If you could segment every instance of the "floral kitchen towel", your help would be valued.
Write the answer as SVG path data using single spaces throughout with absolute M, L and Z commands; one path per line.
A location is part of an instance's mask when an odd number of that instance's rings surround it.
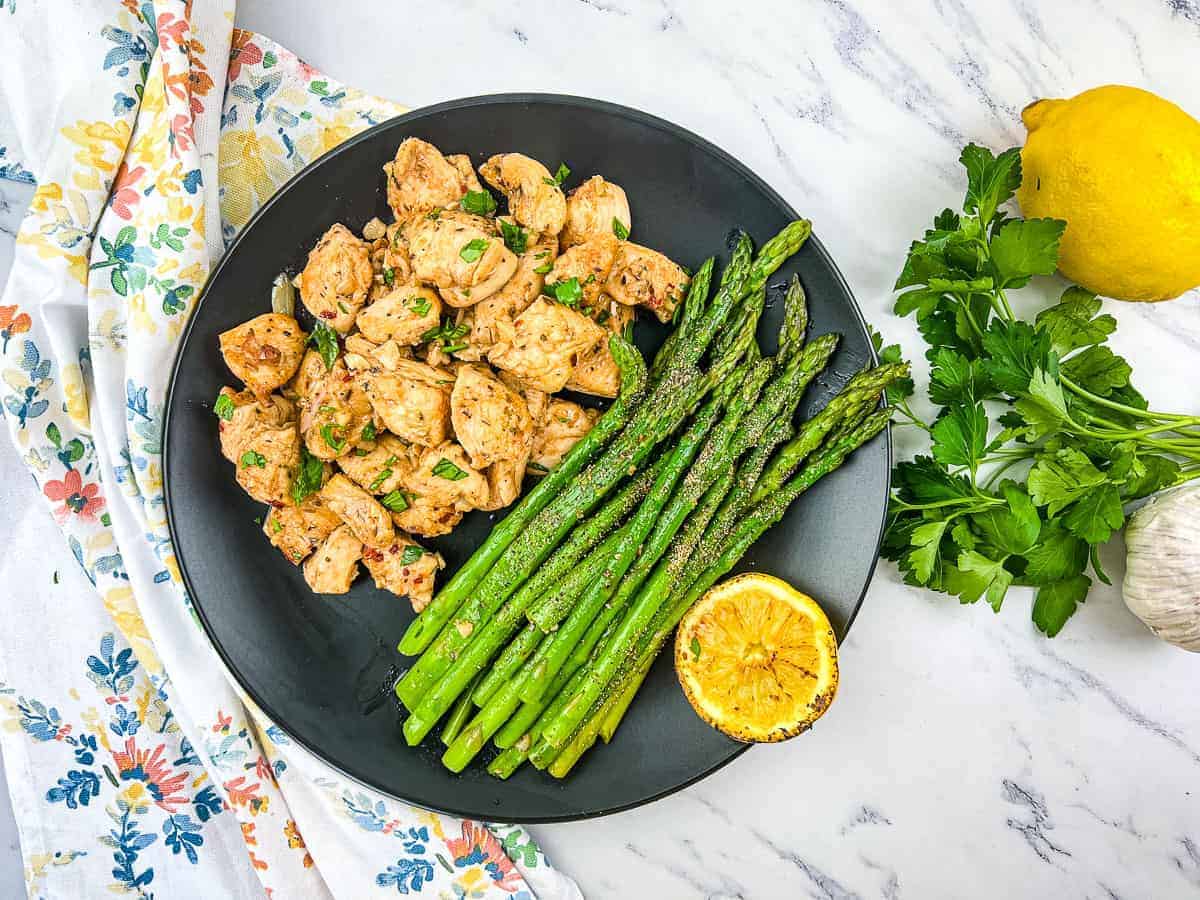
M 161 457 L 162 417 L 168 371 L 201 286 L 225 244 L 278 186 L 323 152 L 404 108 L 340 85 L 265 38 L 233 29 L 233 0 L 0 0 L 0 177 L 37 183 L 0 310 L 0 403 L 17 451 L 28 466 L 82 570 L 35 585 L 8 585 L 0 643 L 0 731 L 31 896 L 73 899 L 118 893 L 146 897 L 363 897 L 420 894 L 451 898 L 575 898 L 579 889 L 546 861 L 523 828 L 466 822 L 405 806 L 348 781 L 300 748 L 239 693 L 200 629 L 181 584 L 165 522 Z

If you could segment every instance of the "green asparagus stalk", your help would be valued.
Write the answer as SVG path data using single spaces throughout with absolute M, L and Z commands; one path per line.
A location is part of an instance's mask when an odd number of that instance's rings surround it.
M 471 690 L 467 689 L 455 704 L 448 717 L 441 733 L 441 739 L 444 745 L 449 746 L 457 736 L 470 717 L 473 711 L 473 705 L 470 701 Z
M 485 672 L 472 694 L 473 704 L 479 707 L 483 707 L 499 687 L 513 676 L 536 650 L 545 636 L 544 632 L 531 623 L 526 623 L 516 637 L 511 640 L 495 661 Z
M 450 620 L 508 546 L 527 528 L 530 523 L 609 441 L 625 427 L 646 390 L 648 375 L 640 352 L 620 335 L 613 335 L 608 344 L 621 374 L 619 397 L 554 469 L 543 478 L 500 523 L 496 525 L 482 545 L 442 588 L 434 599 L 409 626 L 398 647 L 400 653 L 413 656 L 423 651 Z
M 785 360 L 795 357 L 803 347 L 809 322 L 807 298 L 798 276 L 794 274 L 785 297 L 783 322 L 780 331 L 777 357 Z
M 656 383 L 672 360 L 675 348 L 692 330 L 703 314 L 711 285 L 711 281 L 716 259 L 710 257 L 693 275 L 683 305 L 679 323 L 668 335 L 653 362 L 650 372 L 651 384 Z

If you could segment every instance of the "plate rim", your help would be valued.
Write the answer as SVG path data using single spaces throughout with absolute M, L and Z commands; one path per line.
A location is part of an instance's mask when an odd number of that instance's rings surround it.
M 317 157 L 289 178 L 250 217 L 210 271 L 180 337 L 172 363 L 164 404 L 163 441 L 164 502 L 169 536 L 182 583 L 208 641 L 237 688 L 294 743 L 348 780 L 389 798 L 424 809 L 468 819 L 491 821 L 488 817 L 469 810 L 435 806 L 389 791 L 348 770 L 306 739 L 300 737 L 284 726 L 272 707 L 248 683 L 220 641 L 191 583 L 186 562 L 178 551 L 177 528 L 171 495 L 170 454 L 174 401 L 184 353 L 211 286 L 250 230 L 287 191 L 327 162 L 377 134 L 430 115 L 486 105 L 506 104 L 574 106 L 625 118 L 668 133 L 711 154 L 734 169 L 794 219 L 802 217 L 782 195 L 744 163 L 713 142 L 674 122 L 629 106 L 578 95 L 532 92 L 502 92 L 453 99 L 418 107 L 375 124 Z M 504 821 L 515 824 L 548 824 L 588 820 L 627 811 L 655 802 L 691 786 L 729 765 L 755 745 L 745 744 L 734 747 L 725 759 L 681 782 L 639 799 L 589 811 L 549 816 L 506 816 Z M 814 231 L 807 242 L 826 264 L 850 301 L 851 309 L 864 333 L 869 336 L 872 329 L 843 273 Z M 877 568 L 887 520 L 886 503 L 876 533 L 873 558 L 859 595 L 846 622 L 847 635 L 860 612 Z M 883 432 L 886 461 L 885 494 L 890 496 L 893 464 L 893 444 L 890 422 Z M 868 339 L 868 360 L 878 366 L 878 354 Z

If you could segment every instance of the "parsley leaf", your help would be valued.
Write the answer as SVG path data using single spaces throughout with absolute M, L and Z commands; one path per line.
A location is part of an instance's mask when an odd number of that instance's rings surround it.
M 629 236 L 630 233 L 629 228 L 620 220 L 615 215 L 612 219 L 612 233 L 620 240 L 626 240 Z
M 947 566 L 946 586 L 948 591 L 959 596 L 963 602 L 972 603 L 985 596 L 994 611 L 999 611 L 1008 587 L 1013 583 L 1013 576 L 1004 566 L 1004 560 L 994 560 L 974 550 L 961 552 L 956 566 Z
M 393 490 L 381 498 L 379 502 L 386 508 L 393 512 L 401 512 L 409 508 L 409 503 L 407 498 L 400 490 Z
M 339 353 L 338 335 L 336 331 L 322 321 L 317 320 L 308 338 L 308 343 L 316 347 L 318 353 L 324 362 L 327 371 L 331 371 L 335 364 Z
M 1081 573 L 1068 578 L 1042 586 L 1038 590 L 1032 612 L 1032 618 L 1036 626 L 1049 637 L 1055 637 L 1078 607 L 1085 599 L 1091 584 L 1091 579 Z
M 933 442 L 932 450 L 934 458 L 945 465 L 964 466 L 974 469 L 984 457 L 987 441 L 988 419 L 981 403 L 967 405 L 957 405 L 949 408 L 944 415 L 935 422 L 931 431 Z
M 991 219 L 1000 205 L 1012 197 L 1021 183 L 1021 161 L 1019 148 L 1011 148 L 996 156 L 989 150 L 972 143 L 964 148 L 959 160 L 967 171 L 968 185 L 964 208 L 968 212 L 975 212 L 984 223 Z M 950 212 L 945 210 L 943 216 Z
M 1063 522 L 1072 533 L 1091 544 L 1098 544 L 1107 541 L 1115 530 L 1119 529 L 1124 523 L 1124 514 L 1120 496 L 1116 487 L 1108 481 L 1082 494 L 1082 495 L 1065 514 Z
M 486 190 L 476 191 L 470 190 L 460 200 L 460 206 L 463 211 L 480 216 L 490 216 L 497 208 L 497 204 L 491 193 Z
M 385 283 L 388 287 L 394 286 L 395 280 L 395 273 L 393 267 L 384 267 L 382 271 L 382 276 Z
M 476 238 L 467 242 L 460 248 L 459 255 L 465 262 L 472 263 L 478 261 L 487 249 L 489 245 L 488 240 L 481 238 Z
M 452 481 L 458 481 L 467 478 L 469 473 L 458 466 L 450 460 L 443 457 L 433 467 L 432 472 L 435 476 Z
M 1105 397 L 1109 396 L 1114 390 L 1128 385 L 1132 371 L 1131 367 L 1122 357 L 1118 356 L 1105 346 L 1091 346 L 1066 360 L 1062 365 L 1062 374 L 1075 383 L 1095 394 Z
M 553 178 L 543 178 L 543 182 L 549 185 L 556 186 L 561 186 L 564 181 L 570 175 L 571 171 L 569 167 L 564 163 L 561 162 Z
M 553 266 L 552 262 L 547 262 L 532 269 L 535 273 L 543 275 L 548 274 L 552 270 Z
M 266 463 L 266 459 L 264 455 L 251 449 L 244 452 L 240 458 L 240 464 L 243 468 L 252 467 L 265 468 Z
M 425 552 L 423 548 L 414 544 L 410 544 L 405 546 L 401 556 L 401 565 L 408 566 L 416 562 L 422 558 Z
M 428 314 L 431 308 L 431 304 L 429 300 L 422 296 L 415 296 L 408 299 L 408 307 L 419 317 L 423 317 Z
M 291 492 L 292 499 L 297 505 L 303 502 L 307 497 L 321 488 L 325 470 L 323 461 L 311 454 L 302 442 L 300 448 L 301 463 L 293 481 Z
M 504 242 L 508 249 L 518 256 L 526 252 L 528 241 L 528 233 L 521 227 L 511 223 L 504 219 L 500 219 L 499 224 Z
M 362 429 L 360 437 L 361 441 L 374 441 L 377 435 L 377 429 L 373 422 L 368 422 Z
M 1056 269 L 1059 243 L 1067 223 L 1058 219 L 1009 220 L 999 230 L 991 242 L 991 258 L 999 285 L 1006 288 L 1019 288 L 1027 284 L 1033 275 L 1052 275 Z
M 346 443 L 345 438 L 335 435 L 335 431 L 341 431 L 343 427 L 333 424 L 325 424 L 320 426 L 319 433 L 326 445 L 336 452 L 340 452 L 344 448 Z
M 1072 286 L 1062 294 L 1059 303 L 1038 313 L 1035 319 L 1036 325 L 1050 336 L 1054 350 L 1062 355 L 1080 348 L 1102 343 L 1115 331 L 1117 321 L 1110 315 L 1097 315 L 1103 302 L 1094 294 L 1077 286 Z
M 1076 448 L 1068 447 L 1039 457 L 1029 474 L 1027 480 L 1030 494 L 1037 506 L 1048 506 L 1050 516 L 1056 516 L 1064 508 L 1107 480 L 1105 475 L 1093 465 L 1090 459 Z
M 543 292 L 564 305 L 572 308 L 578 306 L 583 294 L 582 287 L 577 277 L 574 276 L 565 280 L 546 285 Z
M 225 421 L 230 421 L 236 408 L 229 394 L 224 393 L 220 393 L 213 405 L 213 412 L 221 419 Z

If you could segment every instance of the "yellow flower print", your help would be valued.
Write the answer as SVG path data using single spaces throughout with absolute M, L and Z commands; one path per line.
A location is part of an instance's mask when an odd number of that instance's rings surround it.
M 428 826 L 437 838 L 442 841 L 446 841 L 446 834 L 441 819 L 437 814 L 423 810 L 415 810 L 417 817 L 419 823 Z
M 127 122 L 120 120 L 115 122 L 99 121 L 89 122 L 80 119 L 73 125 L 66 126 L 61 130 L 61 134 L 80 148 L 74 156 L 75 161 L 85 167 L 99 170 L 104 173 L 111 173 L 115 172 L 128 146 L 130 138 L 130 128 Z
M 244 225 L 252 213 L 275 192 L 277 186 L 287 180 L 292 173 L 284 161 L 285 150 L 273 136 L 260 136 L 251 130 L 227 130 L 222 134 L 219 144 L 219 180 L 224 189 L 221 199 L 221 210 L 223 219 L 236 227 Z
M 126 639 L 130 643 L 139 662 L 152 674 L 162 673 L 162 665 L 158 658 L 146 626 L 140 615 L 132 588 L 128 586 L 118 586 L 104 592 L 103 601 L 105 607 Z
M 89 406 L 86 389 L 81 370 L 78 364 L 70 363 L 61 368 L 61 376 L 66 400 L 65 405 L 66 410 L 72 421 L 83 428 L 88 428 L 90 421 Z
M 129 299 L 129 325 L 134 332 L 150 335 L 157 335 L 158 328 L 153 315 L 151 315 L 147 308 L 146 296 L 144 292 L 140 292 Z
M 118 795 L 128 804 L 130 811 L 136 814 L 143 814 L 149 810 L 150 798 L 149 792 L 141 781 L 134 780 L 129 783 Z
M 455 880 L 456 885 L 461 891 L 460 896 L 466 898 L 481 898 L 486 896 L 492 884 L 490 877 L 478 866 L 472 866 L 461 873 Z

